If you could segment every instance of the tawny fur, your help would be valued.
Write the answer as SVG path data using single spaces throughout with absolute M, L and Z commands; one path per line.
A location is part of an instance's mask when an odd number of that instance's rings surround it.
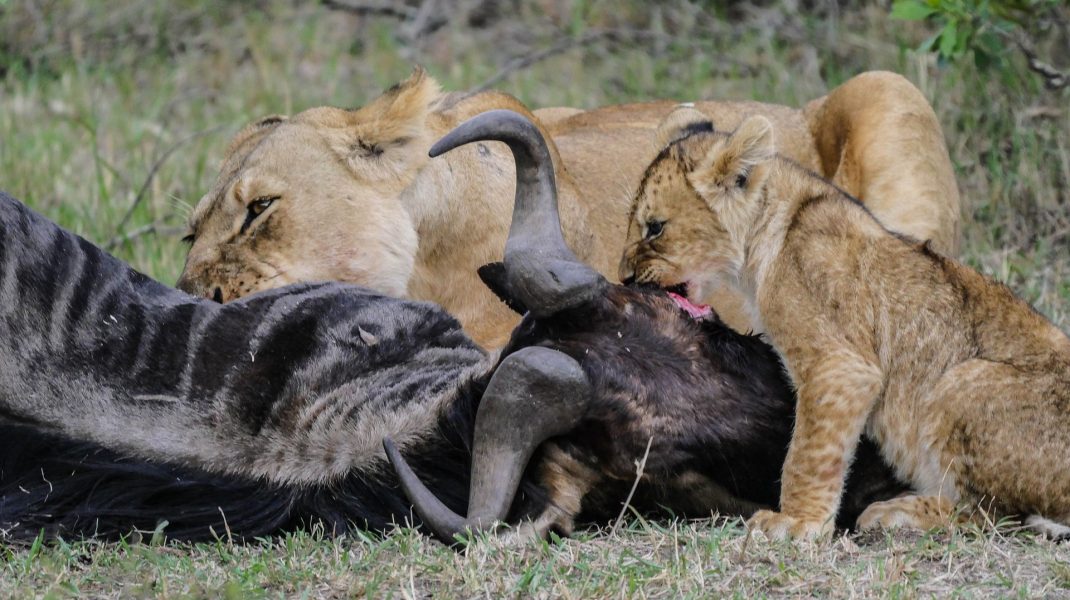
M 189 292 L 226 300 L 297 281 L 337 280 L 369 286 L 382 292 L 436 302 L 458 317 L 472 338 L 487 347 L 500 347 L 518 320 L 477 281 L 476 268 L 501 256 L 511 213 L 514 181 L 512 160 L 503 144 L 476 144 L 430 161 L 426 155 L 431 142 L 474 114 L 503 107 L 530 116 L 547 133 L 554 159 L 565 233 L 577 256 L 606 275 L 614 274 L 627 236 L 627 210 L 647 166 L 660 149 L 655 134 L 658 125 L 676 106 L 671 100 L 584 110 L 561 107 L 530 111 L 513 97 L 493 91 L 472 95 L 443 94 L 431 77 L 420 71 L 360 109 L 314 108 L 291 117 L 263 119 L 235 136 L 213 188 L 200 201 L 190 220 L 193 242 L 179 286 Z M 775 122 L 783 153 L 839 181 L 904 232 L 934 239 L 939 249 L 955 249 L 959 198 L 937 121 L 922 94 L 901 76 L 879 72 L 860 75 L 800 110 L 758 103 L 697 102 L 694 108 L 729 129 L 751 114 L 763 114 Z M 750 327 L 735 308 L 737 298 L 711 298 L 725 319 L 741 330 Z M 874 138 L 921 141 L 908 152 L 888 152 L 871 142 Z M 936 187 L 902 175 L 915 171 L 928 164 L 939 174 Z M 252 202 L 276 199 L 244 228 Z
M 785 363 L 799 393 L 796 424 L 783 473 L 780 512 L 759 511 L 749 525 L 774 537 L 814 536 L 828 532 L 839 505 L 844 479 L 860 436 L 865 432 L 918 495 L 875 504 L 858 518 L 865 527 L 908 525 L 922 529 L 952 521 L 956 505 L 1007 515 L 1037 515 L 1060 524 L 1070 523 L 1070 338 L 1002 285 L 933 250 L 931 243 L 892 233 L 863 205 L 827 181 L 774 154 L 773 125 L 759 116 L 746 120 L 733 134 L 699 133 L 674 143 L 649 172 L 683 173 L 686 184 L 645 187 L 636 200 L 635 216 L 666 221 L 657 251 L 627 255 L 624 262 L 638 272 L 655 271 L 652 282 L 677 283 L 666 258 L 702 254 L 686 260 L 691 291 L 732 283 Z M 688 227 L 685 238 L 668 238 L 671 227 Z

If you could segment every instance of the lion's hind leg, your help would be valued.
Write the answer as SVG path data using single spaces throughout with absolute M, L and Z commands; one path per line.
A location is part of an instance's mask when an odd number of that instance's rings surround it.
M 944 529 L 967 523 L 991 522 L 990 518 L 983 520 L 978 509 L 967 511 L 944 496 L 925 496 L 911 495 L 873 503 L 859 516 L 856 524 L 858 529 L 866 530 L 904 528 L 921 531 L 936 529 Z M 1070 525 L 1066 524 L 1067 519 L 1054 520 L 1040 515 L 1030 515 L 1024 519 L 1023 524 L 1027 529 L 1057 542 L 1064 542 L 1070 540 Z
M 1070 525 L 1070 408 L 1070 374 L 1044 366 L 1029 367 L 974 358 L 954 368 L 938 381 L 929 404 L 939 409 L 945 428 L 941 433 L 946 441 L 941 464 L 946 465 L 949 478 L 963 495 L 960 499 L 970 510 L 992 510 L 992 520 L 1008 516 L 1041 515 L 1027 519 L 1026 524 L 1046 535 L 1059 538 Z M 922 482 L 914 482 L 921 490 L 933 489 Z M 1049 520 L 1052 526 L 1044 527 L 1042 523 Z
M 857 527 L 862 530 L 904 528 L 924 531 L 940 528 L 945 528 L 969 520 L 957 510 L 956 503 L 944 496 L 907 495 L 884 501 L 876 502 L 867 507 L 858 518 Z

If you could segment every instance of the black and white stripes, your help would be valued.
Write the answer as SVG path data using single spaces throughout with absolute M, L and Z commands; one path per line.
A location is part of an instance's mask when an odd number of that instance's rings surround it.
M 439 430 L 465 402 L 456 402 L 471 378 L 488 373 L 492 364 L 452 317 L 434 305 L 389 298 L 359 287 L 330 283 L 306 284 L 266 292 L 224 305 L 187 295 L 149 279 L 82 239 L 63 230 L 5 194 L 0 194 L 0 291 L 5 300 L 0 303 L 0 423 L 14 435 L 10 422 L 52 432 L 57 449 L 39 459 L 74 460 L 63 452 L 65 444 L 91 456 L 136 457 L 137 470 L 188 470 L 187 476 L 265 490 L 310 490 L 320 486 L 341 486 L 354 472 L 373 483 L 383 470 L 381 439 L 386 434 L 423 453 L 446 440 Z M 14 450 L 4 438 L 0 447 L 6 470 L 0 474 L 0 530 L 29 515 L 14 509 L 20 487 L 34 486 L 34 470 L 12 459 Z M 371 513 L 384 514 L 404 507 L 400 500 L 380 502 Z M 459 431 L 458 447 L 466 448 L 465 431 Z M 396 493 L 384 488 L 374 490 L 375 497 Z M 33 435 L 19 429 L 21 444 Z M 148 467 L 147 460 L 172 465 Z M 467 466 L 463 456 L 454 467 Z

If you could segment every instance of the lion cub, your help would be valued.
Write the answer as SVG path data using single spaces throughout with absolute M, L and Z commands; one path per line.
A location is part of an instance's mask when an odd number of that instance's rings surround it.
M 642 230 L 642 241 L 627 250 L 620 271 L 639 280 L 684 287 L 692 299 L 725 282 L 739 289 L 755 323 L 781 355 L 799 392 L 796 424 L 783 472 L 780 512 L 759 511 L 748 524 L 774 538 L 815 536 L 830 532 L 839 505 L 844 479 L 861 434 L 874 438 L 886 458 L 917 494 L 874 504 L 858 518 L 861 527 L 906 525 L 924 529 L 949 522 L 959 503 L 1008 515 L 1030 516 L 1030 523 L 1051 535 L 1066 535 L 1070 518 L 1070 339 L 1003 285 L 931 250 L 930 245 L 887 231 L 859 202 L 824 180 L 775 154 L 772 125 L 762 117 L 750 117 L 731 135 L 718 134 L 698 116 L 682 126 L 649 170 L 634 205 L 631 227 Z

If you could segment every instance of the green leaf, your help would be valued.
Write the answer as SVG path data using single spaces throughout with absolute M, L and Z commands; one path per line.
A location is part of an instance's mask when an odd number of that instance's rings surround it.
M 974 62 L 977 68 L 982 71 L 1001 64 L 1001 56 L 991 54 L 979 47 L 974 49 Z
M 976 37 L 974 46 L 981 49 L 986 53 L 995 57 L 1001 57 L 1006 50 L 1001 40 L 996 34 L 991 31 L 983 31 Z
M 939 54 L 944 58 L 950 58 L 953 54 L 957 40 L 957 22 L 952 20 L 947 23 L 941 32 L 939 42 Z
M 893 4 L 891 14 L 893 18 L 905 20 L 922 20 L 936 12 L 936 9 L 921 0 L 896 0 Z
M 954 56 L 960 56 L 966 52 L 974 32 L 973 28 L 969 26 L 959 27 L 953 51 Z
M 937 32 L 925 40 L 918 46 L 917 50 L 920 52 L 930 52 L 935 50 L 938 40 L 942 32 Z

